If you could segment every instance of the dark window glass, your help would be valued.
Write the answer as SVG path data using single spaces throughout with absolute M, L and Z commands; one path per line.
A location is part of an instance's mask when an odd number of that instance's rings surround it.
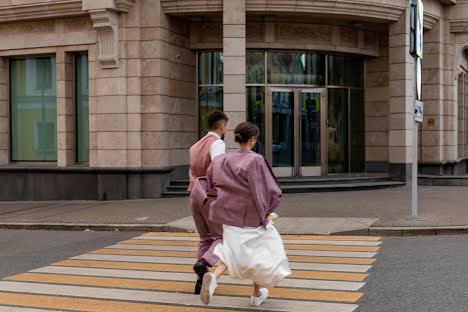
M 342 89 L 332 88 L 328 90 L 328 121 L 329 119 L 328 128 L 328 168 L 330 173 L 344 173 L 348 172 L 348 89 Z
M 199 84 L 223 84 L 223 52 L 199 52 L 198 66 Z
M 350 56 L 333 55 L 329 55 L 328 60 L 328 84 L 334 86 L 359 87 L 364 88 L 364 62 L 363 58 Z
M 76 140 L 77 162 L 89 162 L 89 113 L 88 90 L 88 55 L 77 55 L 75 59 L 75 91 L 76 113 Z
M 320 134 L 321 116 L 320 112 L 321 110 L 321 94 L 313 92 L 302 92 L 300 98 L 301 128 L 301 146 L 302 166 L 320 166 L 321 164 Z
M 363 172 L 365 169 L 365 109 L 364 90 L 351 90 L 350 109 L 350 117 L 351 145 L 351 172 Z
M 263 84 L 265 80 L 265 69 L 264 52 L 257 52 L 251 51 L 246 53 L 246 84 Z
M 260 135 L 254 148 L 254 151 L 261 154 L 265 155 L 265 94 L 264 87 L 247 87 L 247 111 L 248 121 L 249 121 L 257 125 L 260 129 Z
M 56 123 L 56 61 L 55 57 L 49 57 L 47 58 L 30 58 L 10 61 L 10 96 L 11 128 L 11 161 L 57 161 L 56 138 L 57 138 Z
M 277 52 L 275 53 L 268 53 L 268 83 L 275 84 L 289 84 L 312 85 L 325 85 L 325 55 L 304 53 Z
M 295 144 L 294 131 L 294 92 L 272 92 L 272 140 L 273 162 L 273 167 L 294 167 L 294 148 Z
M 208 127 L 207 120 L 210 113 L 216 110 L 223 111 L 223 87 L 216 87 L 199 87 L 199 138 L 205 136 L 208 131 Z

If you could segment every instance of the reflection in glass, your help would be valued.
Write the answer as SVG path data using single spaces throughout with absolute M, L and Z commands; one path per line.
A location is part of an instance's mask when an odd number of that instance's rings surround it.
M 89 113 L 88 90 L 88 55 L 77 55 L 75 61 L 75 73 L 76 77 L 75 79 L 76 87 L 75 85 L 76 119 L 76 138 L 77 162 L 89 162 Z
M 290 84 L 313 85 L 325 85 L 325 55 L 305 53 L 277 52 L 273 52 L 268 54 L 268 83 L 275 84 Z
M 320 118 L 321 102 L 320 93 L 301 93 L 300 103 L 301 109 L 301 122 L 302 166 L 321 166 L 320 147 Z
M 223 111 L 223 87 L 199 87 L 199 136 L 200 138 L 206 135 L 208 131 L 208 117 L 210 113 L 216 110 Z
M 365 117 L 364 94 L 364 90 L 351 90 L 350 107 L 350 111 L 351 151 L 350 160 L 351 158 L 351 165 L 350 172 L 363 172 L 365 169 Z
M 343 173 L 348 172 L 348 95 L 347 89 L 343 89 L 328 89 L 328 121 L 329 119 L 328 128 L 328 165 L 329 173 Z
M 247 51 L 246 56 L 246 84 L 263 84 L 265 77 L 265 71 L 264 52 Z
M 11 139 L 11 159 L 14 161 L 57 161 L 56 142 L 56 61 L 55 57 L 49 57 L 47 58 L 30 58 L 10 61 L 10 85 Z
M 199 55 L 198 62 L 199 84 L 223 84 L 223 52 L 200 52 Z
M 265 155 L 265 94 L 264 87 L 247 87 L 247 103 L 248 121 L 249 121 L 257 125 L 260 129 L 260 135 L 254 148 L 254 151 L 263 155 Z
M 272 140 L 273 162 L 274 167 L 294 167 L 294 92 L 272 92 L 272 116 L 273 120 L 272 125 Z
M 334 55 L 328 55 L 328 84 L 334 86 L 360 87 L 364 87 L 364 62 L 363 58 L 350 56 Z

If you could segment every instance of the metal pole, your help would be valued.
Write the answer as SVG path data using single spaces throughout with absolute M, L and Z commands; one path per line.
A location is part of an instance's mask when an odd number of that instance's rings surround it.
M 412 174 L 412 218 L 414 219 L 418 218 L 418 122 L 414 121 L 413 132 L 413 151 Z
M 414 219 L 418 218 L 418 123 L 415 119 L 413 122 L 413 148 L 412 171 L 412 218 Z M 420 100 L 420 97 L 418 81 L 419 70 L 418 66 L 420 61 L 418 55 L 415 58 L 415 100 Z

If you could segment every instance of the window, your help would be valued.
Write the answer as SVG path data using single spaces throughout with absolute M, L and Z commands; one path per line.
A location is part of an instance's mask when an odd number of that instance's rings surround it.
M 285 84 L 308 85 L 325 85 L 325 55 L 321 54 L 300 53 L 280 52 L 272 52 L 268 54 L 268 84 Z
M 364 86 L 364 62 L 363 58 L 359 57 L 336 55 L 328 55 L 328 84 L 332 86 L 341 86 L 363 88 Z
M 203 137 L 208 132 L 207 119 L 210 113 L 216 110 L 223 110 L 223 56 L 222 52 L 201 52 L 198 56 L 198 80 L 199 86 L 198 90 L 199 106 L 199 138 Z
M 89 122 L 88 79 L 88 55 L 76 55 L 75 60 L 75 88 L 76 122 L 76 158 L 77 162 L 89 162 Z
M 15 59 L 10 61 L 10 105 L 11 117 L 10 121 L 11 135 L 11 161 L 30 161 L 53 162 L 57 161 L 56 142 L 56 62 L 55 57 L 44 57 L 42 58 L 37 58 Z

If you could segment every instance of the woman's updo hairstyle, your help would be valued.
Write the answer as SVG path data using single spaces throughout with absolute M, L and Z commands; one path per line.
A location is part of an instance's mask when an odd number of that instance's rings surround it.
M 260 134 L 260 131 L 258 127 L 254 124 L 250 122 L 243 122 L 236 126 L 236 127 L 234 131 L 235 137 L 235 141 L 241 144 L 246 143 L 253 137 L 257 138 Z

